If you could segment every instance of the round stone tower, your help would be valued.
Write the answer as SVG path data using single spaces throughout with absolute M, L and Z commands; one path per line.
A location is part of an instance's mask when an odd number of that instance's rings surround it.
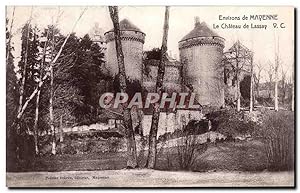
M 219 36 L 209 28 L 205 22 L 200 23 L 199 18 L 195 18 L 195 25 L 194 29 L 185 36 L 182 39 L 179 43 L 180 60 L 183 65 L 183 74 L 184 84 L 193 89 L 196 94 L 196 99 L 201 105 L 205 105 L 217 107 L 221 107 L 224 103 L 224 91 L 223 70 L 221 66 L 224 44 L 224 38 Z
M 143 77 L 142 74 L 142 66 L 143 46 L 145 38 L 145 34 L 137 27 L 128 20 L 125 19 L 120 22 L 120 28 L 122 48 L 124 56 L 125 69 L 127 77 L 132 80 L 137 80 L 141 82 Z M 107 59 L 106 67 L 108 70 L 110 75 L 113 76 L 117 75 L 119 71 L 118 68 L 117 58 L 115 44 L 114 33 L 113 28 L 104 34 L 106 40 L 107 54 L 106 61 Z

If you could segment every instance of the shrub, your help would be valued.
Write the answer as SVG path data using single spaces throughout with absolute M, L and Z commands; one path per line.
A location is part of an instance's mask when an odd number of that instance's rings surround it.
M 190 170 L 193 166 L 199 155 L 200 155 L 206 151 L 207 149 L 207 145 L 206 143 L 204 144 L 197 143 L 196 135 L 191 135 L 190 132 L 186 131 L 185 133 L 184 131 L 184 136 L 180 138 L 176 145 L 177 149 L 177 153 L 179 165 L 180 169 L 185 170 Z
M 273 106 L 274 102 L 272 98 L 268 97 L 268 98 L 261 97 L 257 97 L 256 100 L 258 103 L 258 104 L 269 107 L 272 106 Z
M 200 135 L 205 133 L 209 131 L 209 124 L 210 124 L 208 120 L 190 120 L 186 126 L 183 131 L 186 132 L 188 132 L 188 134 L 195 135 Z
M 90 139 L 87 143 L 87 152 L 90 152 L 88 153 L 92 152 L 92 151 L 96 145 L 95 141 L 91 140 Z
M 230 136 L 235 137 L 241 135 L 252 134 L 257 126 L 258 125 L 254 122 L 250 120 L 246 120 L 245 117 L 244 112 L 238 112 L 233 109 L 229 110 L 225 110 L 212 112 L 206 115 L 207 119 L 211 120 L 212 127 L 211 129 L 212 131 L 216 131 L 226 136 Z
M 66 145 L 62 151 L 63 154 L 69 154 L 73 155 L 77 153 L 76 149 L 71 143 L 67 145 Z
M 284 111 L 275 112 L 273 111 L 266 111 L 264 119 L 261 128 L 257 131 L 257 135 L 263 139 L 264 145 L 264 150 L 266 154 L 268 166 L 267 166 L 269 170 L 274 170 L 278 171 L 287 170 L 293 170 L 294 162 L 294 112 Z
M 110 138 L 110 140 L 108 142 L 108 151 L 111 152 L 116 153 L 120 147 L 121 143 L 120 139 L 116 138 Z

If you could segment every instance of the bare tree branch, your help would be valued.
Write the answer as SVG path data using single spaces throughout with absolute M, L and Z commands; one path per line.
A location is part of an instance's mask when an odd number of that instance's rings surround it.
M 28 99 L 27 97 L 27 99 L 23 105 L 22 104 L 19 113 L 18 111 L 17 118 L 19 120 L 21 118 L 29 103 L 34 97 L 38 92 L 38 91 L 42 86 L 43 85 L 45 80 L 49 77 L 50 73 L 51 68 L 51 65 L 41 80 L 38 84 L 34 91 L 32 93 Z M 57 60 L 60 56 L 63 49 L 70 36 L 73 32 L 79 21 L 85 12 L 87 8 L 85 8 L 80 15 L 74 24 L 71 32 L 66 36 L 65 40 L 61 46 L 58 52 L 55 57 L 50 63 L 55 64 Z

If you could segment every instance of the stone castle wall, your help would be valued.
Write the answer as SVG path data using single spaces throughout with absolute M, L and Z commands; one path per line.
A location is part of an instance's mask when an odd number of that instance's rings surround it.
M 157 135 L 158 136 L 162 135 L 167 132 L 173 132 L 175 129 L 175 115 L 176 114 L 172 113 L 161 112 L 159 118 L 158 130 Z M 152 119 L 152 115 L 144 115 L 143 118 L 142 125 L 144 137 L 146 135 L 149 135 L 151 126 Z
M 158 129 L 158 136 L 162 135 L 167 132 L 173 132 L 177 129 L 181 129 L 185 126 L 187 125 L 190 120 L 200 120 L 203 118 L 203 114 L 199 111 L 193 110 L 183 109 L 179 109 L 175 112 L 172 112 L 168 113 L 164 112 L 160 112 L 159 122 Z M 142 121 L 143 134 L 145 135 L 149 135 L 151 126 L 152 119 L 152 115 L 144 115 Z
M 169 65 L 165 67 L 165 71 L 164 78 L 163 87 L 166 91 L 167 92 L 180 92 L 181 90 L 182 85 L 181 76 L 181 67 L 179 66 L 175 66 Z M 143 85 L 148 91 L 149 92 L 154 92 L 155 90 L 156 82 L 157 78 L 158 66 L 156 65 L 150 65 L 150 63 L 147 67 L 149 71 L 149 72 L 146 77 L 144 74 L 143 81 Z

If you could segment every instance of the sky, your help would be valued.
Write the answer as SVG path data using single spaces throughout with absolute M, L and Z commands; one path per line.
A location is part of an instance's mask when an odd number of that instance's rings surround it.
M 175 58 L 179 58 L 178 42 L 188 33 L 194 28 L 194 19 L 197 15 L 200 19 L 200 22 L 204 22 L 220 36 L 225 39 L 225 46 L 224 51 L 231 47 L 234 42 L 238 40 L 250 49 L 254 51 L 254 63 L 261 63 L 267 71 L 269 62 L 274 63 L 275 57 L 275 51 L 277 46 L 283 70 L 288 72 L 288 76 L 291 76 L 294 67 L 294 11 L 293 7 L 253 7 L 213 6 L 171 6 L 170 11 L 169 26 L 168 51 Z M 162 42 L 164 15 L 165 8 L 162 6 L 119 6 L 120 20 L 126 18 L 141 29 L 146 35 L 144 50 L 148 50 L 154 47 L 160 47 Z M 58 26 L 63 34 L 69 33 L 78 17 L 85 7 L 63 6 L 37 6 L 33 8 L 33 18 L 32 23 L 42 28 L 56 20 L 58 10 L 64 12 L 58 21 Z M 112 28 L 112 24 L 107 6 L 97 6 L 91 7 L 89 6 L 74 30 L 78 36 L 84 36 L 97 22 L 102 29 L 106 31 Z M 14 36 L 11 42 L 14 42 L 16 61 L 20 52 L 20 30 L 22 26 L 29 19 L 30 15 L 31 7 L 27 6 L 16 6 L 13 29 L 12 29 Z M 248 25 L 255 24 L 267 25 L 267 29 L 213 29 L 213 25 L 220 25 L 223 23 L 241 25 L 247 23 Z M 242 20 L 243 15 L 272 15 L 277 14 L 278 20 L 250 21 L 246 21 Z M 220 15 L 234 17 L 240 17 L 241 20 L 219 20 Z M 280 23 L 284 23 L 285 28 L 281 28 L 273 29 L 273 22 Z M 8 18 L 12 18 L 12 7 L 7 7 L 6 14 Z M 267 75 L 265 71 L 263 75 L 266 81 Z

